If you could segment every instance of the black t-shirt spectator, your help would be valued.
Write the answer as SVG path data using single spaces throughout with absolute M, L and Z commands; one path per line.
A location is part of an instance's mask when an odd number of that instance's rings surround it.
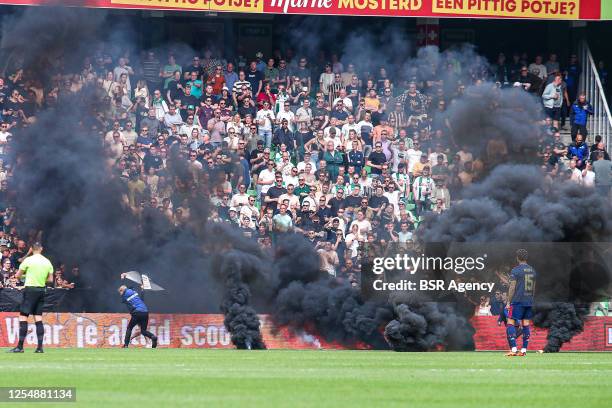
M 278 187 L 274 185 L 268 189 L 267 196 L 271 198 L 275 199 L 286 193 L 288 191 L 283 187 Z
M 347 97 L 352 101 L 354 109 L 358 106 L 359 100 L 359 88 L 348 85 L 346 88 Z
M 178 98 L 181 100 L 181 104 L 187 107 L 190 105 L 194 106 L 194 108 L 199 106 L 200 101 L 198 98 L 191 94 L 190 95 L 186 95 L 182 92 L 181 91 L 181 96 Z
M 318 219 L 325 221 L 325 219 L 330 217 L 332 216 L 331 209 L 326 207 L 322 208 L 320 208 L 316 211 L 316 215 L 320 218 Z
M 386 155 L 382 152 L 383 151 L 379 152 L 374 151 L 370 153 L 369 158 L 372 164 L 377 165 L 382 165 L 387 162 Z M 382 173 L 382 170 L 377 168 L 372 167 L 371 169 L 371 173 L 373 174 L 377 174 L 378 175 Z
M 330 209 L 332 216 L 337 216 L 338 210 L 339 209 L 346 207 L 346 199 L 342 198 L 343 199 L 339 199 L 336 197 L 334 197 L 329 200 L 328 201 L 328 205 Z
M 361 196 L 357 196 L 349 195 L 346 199 L 346 206 L 355 208 L 359 207 L 361 202 L 362 198 Z
M 179 88 L 178 89 L 178 85 L 183 85 L 181 81 L 173 80 L 171 80 L 168 84 L 168 89 L 170 93 L 172 100 L 179 99 L 181 99 L 183 95 L 183 91 Z
M 320 121 L 324 121 L 324 118 L 330 114 L 329 110 L 328 110 L 324 107 L 314 107 L 313 109 L 312 107 L 313 117 L 314 118 L 318 118 L 322 120 Z
M 299 131 L 295 133 L 296 138 L 296 142 L 297 140 L 299 146 L 302 146 L 308 142 L 313 139 L 314 135 L 311 131 L 303 132 L 299 132 Z
M 392 241 L 392 238 L 390 233 L 385 229 L 383 230 L 381 230 L 378 235 L 378 240 L 383 240 L 387 242 L 387 243 Z
M 182 72 L 184 73 L 189 72 L 189 73 L 194 72 L 196 72 L 199 78 L 203 73 L 204 71 L 202 66 L 197 66 L 189 65 L 184 67 Z
M 255 95 L 256 97 L 256 92 L 258 91 L 259 87 L 259 83 L 264 79 L 263 75 L 260 71 L 256 70 L 255 72 L 248 70 L 246 73 L 246 80 L 251 84 L 251 88 L 254 96 Z
M 244 106 L 240 106 L 237 111 L 242 119 L 244 119 L 245 118 L 247 114 L 250 114 L 254 119 L 256 116 L 256 112 L 257 114 L 256 108 L 253 106 L 246 107 Z
M 143 160 L 143 164 L 145 172 L 148 172 L 148 169 L 152 167 L 156 169 L 156 170 L 160 169 L 163 163 L 161 157 L 152 155 L 151 154 L 147 154 L 144 158 Z
M 389 202 L 387 198 L 388 197 L 375 195 L 370 198 L 368 206 L 369 205 L 370 208 L 376 209 L 380 208 L 382 204 L 388 204 Z

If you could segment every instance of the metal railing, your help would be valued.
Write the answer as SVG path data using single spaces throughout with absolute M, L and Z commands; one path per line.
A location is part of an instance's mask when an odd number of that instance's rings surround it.
M 586 41 L 582 41 L 579 47 L 579 62 L 583 65 L 579 83 L 579 92 L 586 94 L 587 98 L 593 106 L 594 113 L 587 124 L 590 136 L 590 143 L 592 143 L 595 135 L 601 135 L 604 143 L 608 152 L 612 151 L 612 117 L 610 110 L 597 68 L 589 47 Z

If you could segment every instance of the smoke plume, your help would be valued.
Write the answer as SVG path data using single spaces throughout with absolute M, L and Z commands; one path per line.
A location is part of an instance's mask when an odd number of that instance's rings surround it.
M 358 289 L 351 287 L 347 282 L 338 282 L 320 268 L 318 255 L 312 246 L 301 237 L 296 235 L 288 235 L 278 242 L 275 258 L 275 268 L 277 275 L 273 280 L 276 288 L 273 306 L 273 319 L 276 324 L 298 330 L 314 331 L 328 341 L 335 342 L 350 346 L 363 345 L 378 349 L 387 349 L 382 333 L 384 326 L 392 317 L 391 308 L 388 304 L 364 300 Z
M 537 303 L 537 312 L 534 318 L 534 323 L 537 327 L 541 327 L 548 330 L 547 339 L 547 343 L 543 350 L 545 352 L 558 352 L 564 343 L 568 342 L 577 334 L 583 331 L 584 325 L 584 318 L 589 314 L 589 306 L 584 304 L 579 304 L 563 302 L 558 302 L 554 303 Z
M 130 191 L 108 167 L 102 141 L 106 125 L 101 121 L 100 91 L 92 83 L 75 95 L 59 92 L 60 103 L 48 102 L 48 106 L 16 140 L 14 152 L 16 205 L 28 229 L 44 231 L 44 242 L 53 259 L 80 266 L 86 286 L 100 290 L 89 309 L 112 309 L 116 303 L 108 292 L 121 271 L 134 270 L 144 271 L 168 290 L 162 305 L 166 311 L 191 311 L 220 306 L 233 341 L 238 348 L 265 348 L 255 305 L 271 309 L 274 323 L 300 331 L 314 331 L 329 341 L 387 349 L 386 337 L 393 350 L 430 350 L 441 345 L 451 349 L 470 348 L 471 333 L 468 321 L 450 305 L 411 300 L 394 302 L 366 301 L 356 289 L 321 272 L 317 251 L 300 236 L 290 234 L 280 237 L 272 257 L 261 250 L 258 245 L 226 227 L 208 224 L 208 194 L 218 183 L 205 175 L 195 181 L 176 151 L 172 152 L 166 182 L 174 184 L 177 197 L 187 200 L 192 218 L 178 226 L 153 208 L 134 209 L 125 203 Z M 610 241 L 610 204 L 590 190 L 572 184 L 549 182 L 536 166 L 501 165 L 494 168 L 487 179 L 463 191 L 463 199 L 437 218 L 427 218 L 418 238 L 425 242 L 477 241 Z M 5 26 L 1 47 L 11 51 L 10 65 L 47 78 L 49 67 L 80 66 L 81 46 L 96 44 L 98 31 L 108 22 L 103 12 L 77 9 L 31 8 Z M 538 106 L 518 91 L 503 91 L 486 84 L 469 88 L 447 112 L 450 133 L 457 145 L 478 146 L 482 140 L 503 142 L 511 152 L 523 152 L 522 147 L 531 145 Z M 444 70 L 444 88 L 458 79 L 467 84 L 487 65 L 468 48 L 442 53 L 427 47 L 406 63 L 408 79 L 414 72 L 426 80 Z M 563 305 L 535 319 L 541 326 L 551 328 L 551 350 L 581 329 L 575 318 L 584 315 Z M 342 61 L 352 61 L 357 49 L 370 50 L 370 61 L 394 61 L 390 58 L 376 59 L 372 37 L 357 34 L 348 39 L 346 49 L 340 55 Z
M 209 262 L 202 244 L 207 215 L 208 192 L 215 187 L 203 176 L 197 184 L 173 148 L 165 181 L 174 184 L 176 197 L 182 197 L 188 200 L 192 220 L 178 228 L 155 208 L 132 208 L 126 204 L 130 184 L 138 181 L 137 177 L 130 178 L 128 185 L 109 169 L 103 144 L 104 126 L 100 119 L 103 108 L 100 92 L 93 84 L 88 84 L 77 94 L 59 92 L 59 104 L 51 99 L 44 110 L 37 114 L 37 121 L 21 131 L 15 141 L 15 175 L 12 188 L 16 191 L 15 204 L 25 229 L 42 231 L 47 252 L 55 264 L 78 265 L 82 273 L 82 287 L 95 289 L 99 296 L 87 297 L 87 310 L 116 311 L 119 304 L 112 290 L 121 272 L 128 270 L 138 270 L 149 275 L 168 290 L 163 297 L 147 297 L 153 310 L 160 308 L 167 312 L 210 310 L 221 305 L 220 287 L 224 281 L 211 278 Z M 36 73 L 40 60 L 60 61 L 76 59 L 81 55 L 79 49 L 71 46 L 75 38 L 90 38 L 97 45 L 96 33 L 105 20 L 100 12 L 77 9 L 31 8 L 12 21 L 3 38 L 3 45 L 15 51 L 14 59 L 24 61 L 24 70 Z M 22 39 L 39 38 L 39 33 L 49 40 L 31 42 L 19 49 Z M 58 25 L 56 21 L 68 21 L 72 24 Z M 207 296 L 201 296 L 202 288 L 206 288 Z M 230 287 L 227 294 L 236 292 Z
M 462 195 L 463 199 L 439 216 L 429 218 L 420 232 L 424 242 L 471 242 L 475 241 L 538 242 L 554 241 L 559 242 L 587 242 L 608 241 L 612 233 L 612 221 L 610 217 L 610 203 L 595 191 L 570 182 L 551 182 L 538 167 L 523 165 L 501 165 L 480 183 L 464 188 Z
M 472 337 L 475 332 L 465 317 L 458 313 L 453 305 L 449 303 L 420 301 L 416 302 L 405 301 L 396 305 L 394 309 L 396 318 L 386 325 L 384 335 L 392 349 L 396 351 L 430 351 L 440 347 L 447 351 L 460 350 L 474 350 Z
M 609 201 L 593 190 L 568 181 L 555 181 L 548 179 L 538 167 L 525 165 L 502 165 L 497 167 L 481 182 L 463 190 L 463 199 L 439 216 L 427 219 L 420 233 L 424 242 L 572 242 L 576 243 L 603 242 L 609 243 L 612 236 L 612 209 Z M 587 272 L 592 269 L 581 268 L 581 273 L 576 277 L 581 283 L 575 289 L 562 284 L 560 292 L 547 294 L 547 296 L 568 298 L 569 302 L 537 303 L 534 321 L 537 326 L 549 329 L 547 351 L 558 351 L 562 344 L 581 331 L 588 309 L 575 305 L 598 300 L 602 293 L 598 288 L 606 288 L 610 281 L 610 272 L 606 269 L 596 274 Z M 551 268 L 537 272 L 550 280 L 556 274 L 561 282 L 566 282 L 560 271 Z M 584 285 L 591 288 L 584 292 Z

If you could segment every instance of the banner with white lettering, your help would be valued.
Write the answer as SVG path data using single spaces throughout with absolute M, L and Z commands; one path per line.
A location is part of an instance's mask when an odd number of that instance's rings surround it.
M 72 0 L 66 1 L 36 0 L 0 0 L 0 4 L 23 5 L 36 5 L 61 4 L 72 6 L 107 8 L 174 10 L 282 14 L 336 15 L 384 16 L 397 17 L 433 17 L 498 18 L 529 19 L 583 20 L 601 20 L 612 19 L 612 9 L 610 0 Z

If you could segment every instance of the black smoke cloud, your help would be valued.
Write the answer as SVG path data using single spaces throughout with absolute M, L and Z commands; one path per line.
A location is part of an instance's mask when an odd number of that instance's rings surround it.
M 468 350 L 474 350 L 473 336 L 474 330 L 465 317 L 457 311 L 453 303 L 406 300 L 395 305 L 394 309 L 396 317 L 385 326 L 384 336 L 394 351 L 431 351 L 440 347 L 447 351 Z
M 7 54 L 6 67 L 23 68 L 40 78 L 48 78 L 52 71 L 66 62 L 71 62 L 71 56 L 77 56 L 83 51 L 98 41 L 97 36 L 105 23 L 107 14 L 105 11 L 95 11 L 74 8 L 68 9 L 57 7 L 43 7 L 39 10 L 28 9 L 3 17 L 3 33 L 0 46 Z
M 599 243 L 609 247 L 612 236 L 612 210 L 610 202 L 594 190 L 568 181 L 554 181 L 546 178 L 539 167 L 526 165 L 499 165 L 481 182 L 463 190 L 463 199 L 438 217 L 427 218 L 419 234 L 424 242 L 538 242 Z M 562 345 L 582 330 L 584 317 L 588 314 L 588 303 L 598 301 L 608 288 L 612 275 L 605 257 L 605 250 L 599 255 L 595 248 L 571 252 L 571 277 L 565 273 L 565 268 L 547 268 L 537 272 L 550 282 L 557 279 L 559 284 L 555 291 L 547 293 L 544 297 L 569 299 L 569 302 L 547 302 L 545 298 L 537 302 L 534 322 L 537 326 L 549 329 L 547 351 L 558 351 Z
M 43 232 L 44 243 L 55 264 L 79 265 L 84 286 L 96 289 L 96 296 L 88 298 L 85 306 L 90 310 L 116 310 L 120 306 L 112 289 L 117 285 L 120 272 L 138 270 L 149 275 L 168 290 L 162 299 L 153 294 L 149 299 L 154 309 L 163 308 L 166 312 L 217 308 L 220 302 L 218 286 L 206 271 L 209 262 L 201 246 L 201 228 L 176 228 L 156 210 L 144 208 L 136 213 L 126 204 L 126 187 L 108 170 L 103 144 L 102 124 L 98 120 L 100 95 L 93 85 L 88 85 L 78 95 L 60 94 L 60 103 L 50 105 L 37 115 L 37 122 L 20 131 L 15 140 L 15 177 L 12 181 L 16 194 L 15 204 L 25 228 Z M 105 22 L 104 12 L 67 8 L 26 8 L 23 13 L 11 20 L 3 38 L 4 47 L 24 47 L 14 50 L 16 59 L 24 60 L 24 70 L 36 73 L 37 69 L 46 69 L 48 65 L 36 65 L 41 61 L 60 57 L 66 60 L 77 59 L 81 50 L 74 43 L 75 39 L 89 39 L 88 47 L 95 46 L 97 33 Z M 185 186 L 177 192 L 189 199 L 197 222 L 205 220 L 206 202 L 201 196 L 192 194 L 192 186 Z M 178 164 L 171 168 L 168 179 L 180 181 L 185 178 L 185 170 Z M 200 287 L 209 287 L 210 294 L 202 298 Z M 40 36 L 44 39 L 39 42 L 31 40 Z
M 185 168 L 178 165 L 171 171 L 183 187 L 182 193 L 196 210 L 192 225 L 177 229 L 154 211 L 145 210 L 135 215 L 124 203 L 125 191 L 123 185 L 110 175 L 103 158 L 100 129 L 95 120 L 97 109 L 93 90 L 87 89 L 65 103 L 49 108 L 16 140 L 16 169 L 17 205 L 32 229 L 43 230 L 45 243 L 56 259 L 80 266 L 88 286 L 110 288 L 119 272 L 135 269 L 148 273 L 169 291 L 163 301 L 165 310 L 197 310 L 204 305 L 222 306 L 234 343 L 241 348 L 264 348 L 254 305 L 270 306 L 275 323 L 299 330 L 311 330 L 329 340 L 351 345 L 362 343 L 378 348 L 386 348 L 383 329 L 393 348 L 400 350 L 430 349 L 440 344 L 452 347 L 462 342 L 453 340 L 456 333 L 469 339 L 469 327 L 447 306 L 405 301 L 393 304 L 364 300 L 355 289 L 336 281 L 320 270 L 317 253 L 299 236 L 289 235 L 280 240 L 275 255 L 269 256 L 244 238 L 208 225 L 205 193 L 212 185 L 190 185 Z M 549 190 L 535 167 L 509 166 L 496 169 L 488 180 L 467 190 L 465 199 L 436 220 L 427 219 L 421 238 L 426 241 L 448 242 L 452 241 L 507 240 L 510 233 L 514 240 L 586 240 L 609 235 L 610 221 L 601 214 L 610 208 L 592 193 L 573 185 L 555 185 Z M 3 47 L 22 51 L 15 59 L 32 72 L 40 72 L 47 62 L 70 57 L 79 47 L 74 40 L 88 38 L 95 42 L 97 32 L 106 20 L 81 9 L 46 9 L 29 9 L 4 32 Z M 479 99 L 464 109 L 461 101 L 449 112 L 457 143 L 476 144 L 472 135 L 498 135 L 496 127 L 503 127 L 502 140 L 517 140 L 514 130 L 533 122 L 530 110 L 513 103 L 503 115 L 505 98 L 486 89 L 487 98 L 502 101 L 490 122 L 478 117 Z M 420 71 L 438 57 L 434 50 L 424 50 L 410 64 Z M 112 296 L 102 291 L 93 301 L 96 307 L 108 308 L 115 303 Z M 482 66 L 478 65 L 459 74 L 450 70 L 448 75 L 463 75 L 466 81 Z M 75 106 L 86 107 L 87 112 L 82 118 L 74 111 Z M 43 32 L 45 41 L 33 42 Z M 459 52 L 452 57 L 459 60 L 463 54 Z
M 563 344 L 569 341 L 577 334 L 583 331 L 584 325 L 584 318 L 589 314 L 589 304 L 581 304 L 562 302 L 557 302 L 553 303 L 537 303 L 537 312 L 534 318 L 534 325 L 548 330 L 547 339 L 547 343 L 542 351 L 547 352 L 558 352 L 561 348 Z
M 310 244 L 298 235 L 288 235 L 278 242 L 275 257 L 275 270 L 277 275 L 272 278 L 275 289 L 273 305 L 273 319 L 276 324 L 298 330 L 305 330 L 321 335 L 325 340 L 353 346 L 358 345 L 366 345 L 378 349 L 388 349 L 382 333 L 384 326 L 392 317 L 391 306 L 385 303 L 365 301 L 360 294 L 359 290 L 352 287 L 347 282 L 338 282 L 325 272 L 321 271 L 318 255 Z
M 593 189 L 589 189 L 572 182 L 553 182 L 547 179 L 539 167 L 526 165 L 508 165 L 497 166 L 486 179 L 463 190 L 462 199 L 439 216 L 428 218 L 420 232 L 420 238 L 426 242 L 474 242 L 478 241 L 535 242 L 555 241 L 560 242 L 588 242 L 609 241 L 612 234 L 612 224 L 610 203 Z
M 445 115 L 448 120 L 450 136 L 457 147 L 468 146 L 472 152 L 491 161 L 504 161 L 516 163 L 528 161 L 534 158 L 532 152 L 537 146 L 539 135 L 538 123 L 541 119 L 541 107 L 537 99 L 518 88 L 500 88 L 490 83 L 482 83 L 475 85 L 467 86 L 464 95 L 451 103 Z M 491 147 L 495 142 L 505 144 L 508 150 L 508 157 L 488 157 L 491 153 Z

